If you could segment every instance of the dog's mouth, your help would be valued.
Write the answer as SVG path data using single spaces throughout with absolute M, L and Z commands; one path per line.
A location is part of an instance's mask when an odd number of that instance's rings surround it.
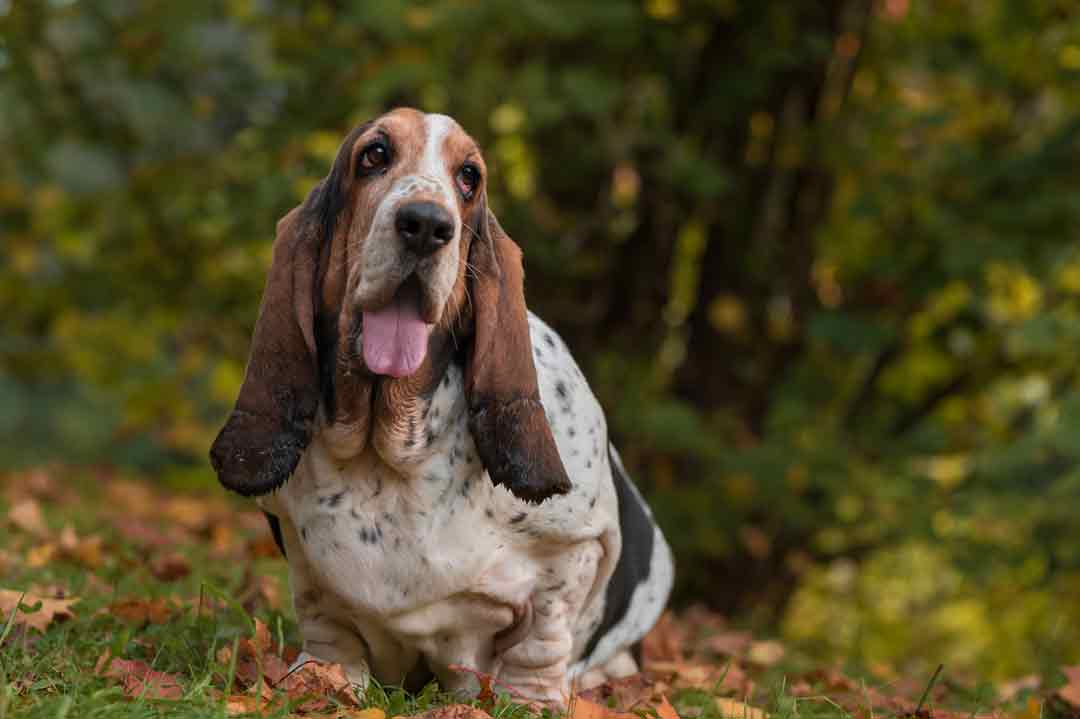
M 413 274 L 400 285 L 389 302 L 378 309 L 364 310 L 362 314 L 362 348 L 364 361 L 369 370 L 376 374 L 399 378 L 414 374 L 424 361 L 427 351 L 429 336 L 434 325 L 427 323 L 421 315 L 422 289 L 417 274 Z

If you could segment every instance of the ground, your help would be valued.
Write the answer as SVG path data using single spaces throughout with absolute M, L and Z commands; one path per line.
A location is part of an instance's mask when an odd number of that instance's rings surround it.
M 527 719 L 552 712 L 518 702 L 513 688 L 480 677 L 484 690 L 478 698 L 449 695 L 432 685 L 416 696 L 391 687 L 374 686 L 357 696 L 334 665 L 309 665 L 288 673 L 298 640 L 288 604 L 285 568 L 260 514 L 218 490 L 182 491 L 106 469 L 48 467 L 0 476 L 0 717 L 98 717 L 317 716 L 379 719 L 428 713 L 430 719 Z M 885 667 L 860 668 L 812 662 L 778 640 L 752 636 L 705 609 L 696 607 L 666 614 L 645 642 L 645 674 L 571 698 L 570 719 L 618 719 L 626 715 L 714 719 L 845 719 L 849 717 L 904 716 L 918 719 L 989 716 L 1080 718 L 1080 667 L 1064 667 L 1058 677 L 1025 677 L 998 687 L 942 671 L 932 676 L 904 677 Z

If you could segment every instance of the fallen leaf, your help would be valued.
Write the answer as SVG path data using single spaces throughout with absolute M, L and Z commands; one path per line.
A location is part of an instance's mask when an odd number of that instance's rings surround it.
M 156 578 L 162 581 L 173 581 L 188 576 L 191 572 L 191 567 L 186 557 L 180 554 L 173 552 L 156 557 L 150 564 L 150 571 Z
M 35 536 L 42 537 L 48 534 L 48 528 L 39 504 L 35 499 L 25 499 L 15 504 L 8 512 L 8 519 L 11 524 L 22 531 Z
M 386 719 L 386 714 L 382 709 L 374 707 L 360 710 L 348 710 L 340 714 L 338 719 L 348 718 L 349 719 Z
M 3 616 L 3 622 L 7 621 L 20 605 L 14 619 L 15 625 L 24 625 L 44 633 L 49 625 L 56 621 L 61 621 L 75 616 L 70 607 L 79 601 L 79 598 L 57 599 L 44 598 L 16 590 L 0 589 L 0 612 Z M 34 608 L 40 601 L 40 607 L 32 611 L 27 611 L 20 607 Z
M 299 699 L 310 696 L 314 696 L 297 707 L 298 711 L 318 711 L 329 706 L 330 702 L 322 697 L 331 697 L 341 704 L 358 707 L 359 701 L 342 665 L 321 662 L 313 660 L 305 663 L 295 670 L 287 674 L 274 684 L 274 688 L 284 690 L 291 699 Z
M 52 562 L 59 553 L 59 546 L 53 542 L 47 542 L 31 549 L 26 556 L 26 563 L 28 567 L 38 569 Z
M 257 538 L 248 541 L 246 545 L 246 553 L 247 557 L 252 559 L 267 558 L 281 558 L 281 552 L 271 534 L 267 533 Z
M 171 547 L 184 542 L 191 541 L 193 537 L 180 528 L 173 525 L 167 525 L 164 529 L 151 521 L 127 515 L 113 519 L 112 524 L 124 539 L 144 549 L 163 547 Z
M 107 649 L 99 658 L 94 671 L 100 676 L 119 680 L 125 695 L 130 698 L 142 697 L 155 699 L 174 700 L 182 698 L 184 692 L 178 676 L 153 669 L 143 661 L 113 658 Z
M 654 695 L 657 684 L 642 674 L 635 674 L 621 679 L 610 680 L 602 684 L 579 693 L 581 697 L 600 704 L 613 707 L 618 712 L 629 712 L 651 699 Z
M 453 704 L 432 709 L 417 715 L 412 715 L 413 719 L 490 719 L 490 715 L 486 712 L 470 705 L 460 704 Z
M 1004 682 L 998 688 L 998 696 L 1000 701 L 1005 702 L 1010 701 L 1023 691 L 1030 691 L 1037 690 L 1041 683 L 1040 677 L 1036 675 L 1028 675 L 1013 680 Z
M 201 532 L 207 528 L 214 513 L 214 506 L 206 500 L 185 496 L 175 496 L 167 499 L 160 510 L 160 514 L 190 531 Z
M 176 605 L 163 598 L 159 598 L 150 600 L 133 598 L 115 602 L 102 611 L 132 624 L 141 625 L 166 623 L 177 610 Z
M 710 650 L 718 654 L 734 656 L 741 655 L 751 644 L 752 640 L 752 636 L 749 632 L 741 631 L 725 631 L 710 637 L 707 641 L 707 645 Z
M 1080 709 L 1080 665 L 1072 666 L 1062 667 L 1061 671 L 1066 676 L 1067 684 L 1057 691 L 1057 695 L 1074 709 Z
M 99 536 L 79 537 L 71 524 L 65 526 L 60 535 L 58 543 L 62 554 L 68 558 L 78 562 L 89 568 L 96 568 L 101 566 L 103 558 L 102 551 L 103 539 Z
M 607 707 L 579 696 L 571 697 L 566 719 L 637 719 L 636 714 L 620 713 Z
M 724 719 L 766 719 L 767 715 L 762 709 L 751 706 L 739 701 L 729 698 L 717 698 L 715 701 L 720 716 Z
M 781 660 L 785 653 L 785 648 L 780 642 L 773 640 L 755 641 L 750 644 L 746 659 L 751 663 L 766 667 L 772 666 Z
M 657 712 L 659 719 L 680 719 L 679 715 L 668 699 L 666 695 L 661 697 L 661 703 L 657 708 Z

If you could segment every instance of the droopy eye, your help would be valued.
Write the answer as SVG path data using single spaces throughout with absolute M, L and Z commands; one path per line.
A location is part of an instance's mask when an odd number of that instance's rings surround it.
M 391 157 L 389 148 L 384 141 L 378 140 L 366 146 L 360 153 L 358 162 L 360 171 L 364 173 L 371 173 L 382 169 L 389 165 Z
M 456 180 L 460 191 L 466 199 L 470 199 L 474 193 L 480 182 L 481 177 L 478 167 L 470 163 L 465 163 L 458 172 Z

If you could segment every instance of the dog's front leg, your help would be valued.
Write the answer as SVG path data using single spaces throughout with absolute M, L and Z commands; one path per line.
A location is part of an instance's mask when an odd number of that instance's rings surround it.
M 350 623 L 339 621 L 327 605 L 333 602 L 332 597 L 327 597 L 313 579 L 313 574 L 305 557 L 294 524 L 283 514 L 280 518 L 281 535 L 285 545 L 294 608 L 302 641 L 302 652 L 290 669 L 296 669 L 305 662 L 314 659 L 322 662 L 339 663 L 344 667 L 347 676 L 353 684 L 365 690 L 370 680 L 371 668 L 370 648 L 365 640 Z
M 575 658 L 575 635 L 604 555 L 604 550 L 599 539 L 582 543 L 560 555 L 544 573 L 544 580 L 531 597 L 532 626 L 527 635 L 501 653 L 498 679 L 529 698 L 564 708 L 571 695 L 570 668 Z

